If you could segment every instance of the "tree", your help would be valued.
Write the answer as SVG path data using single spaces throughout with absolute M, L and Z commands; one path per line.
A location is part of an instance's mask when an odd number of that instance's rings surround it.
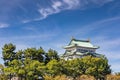
M 39 76 L 42 77 L 42 75 L 45 71 L 43 70 L 45 70 L 45 66 L 44 63 L 42 63 L 36 60 L 26 59 L 25 61 L 25 65 L 24 69 L 26 72 L 26 76 L 28 80 L 33 80 L 38 79 Z
M 1 63 L 0 66 L 0 80 L 7 80 L 7 77 L 4 72 L 4 67 Z
M 85 74 L 93 76 L 97 79 L 96 80 L 100 79 L 101 80 L 105 80 L 106 75 L 111 73 L 110 65 L 108 65 L 108 60 L 105 58 L 100 58 L 89 56 L 85 56 L 87 57 L 84 57 L 81 59 L 83 64 L 83 70 Z
M 12 43 L 6 44 L 3 46 L 3 48 L 2 48 L 2 55 L 3 55 L 4 64 L 6 67 L 4 68 L 5 73 L 7 73 L 7 75 L 9 75 L 10 76 L 10 80 L 12 78 L 12 75 L 11 75 L 14 71 L 13 67 L 12 67 L 11 63 L 15 59 L 16 52 L 15 52 L 16 46 L 12 44 Z M 9 74 L 8 74 L 9 73 Z
M 28 49 L 24 50 L 24 54 L 25 58 L 28 58 L 33 60 L 36 59 L 36 55 L 37 51 L 36 48 L 26 48 Z
M 43 48 L 41 47 L 37 50 L 36 57 L 37 55 L 37 60 L 40 62 L 45 62 L 46 57 L 45 56 L 45 52 Z
M 28 49 L 24 50 L 24 54 L 25 58 L 29 58 L 33 60 L 38 60 L 39 62 L 43 62 L 44 60 L 45 51 L 44 50 L 41 46 L 39 49 L 33 48 L 26 48 Z
M 48 75 L 54 76 L 60 74 L 60 67 L 61 69 L 60 65 L 61 66 L 57 60 L 56 59 L 52 59 L 51 61 L 47 63 L 46 68 L 47 66 L 47 71 L 46 71 Z
M 81 60 L 79 59 L 75 59 L 71 60 L 65 61 L 64 60 L 63 65 L 64 70 L 62 71 L 64 75 L 65 74 L 68 76 L 70 76 L 74 78 L 75 79 L 81 75 L 83 74 L 82 68 L 81 64 L 82 66 Z
M 0 67 L 0 76 L 3 75 L 0 78 L 2 80 L 4 78 L 2 78 L 4 74 L 2 73 L 5 73 L 5 75 L 9 75 L 10 76 L 9 80 L 10 78 L 11 80 L 12 76 L 16 76 L 20 78 L 22 80 L 24 76 L 25 80 L 34 80 L 47 75 L 49 76 L 51 75 L 53 77 L 64 74 L 64 75 L 69 76 L 75 79 L 80 76 L 84 74 L 87 75 L 95 76 L 96 80 L 105 80 L 106 75 L 111 73 L 110 64 L 109 66 L 108 61 L 106 57 L 94 57 L 88 53 L 89 56 L 87 56 L 87 55 L 83 57 L 78 59 L 68 60 L 67 61 L 59 58 L 57 51 L 53 50 L 54 49 L 49 49 L 47 54 L 41 46 L 39 49 L 33 48 L 28 48 L 24 50 L 20 50 L 16 52 L 15 53 L 16 46 L 10 43 L 11 44 L 5 44 L 3 48 L 2 47 L 3 52 L 2 50 L 3 59 L 5 63 L 5 67 L 4 68 L 1 64 Z
M 3 59 L 5 63 L 4 62 L 5 66 L 9 66 L 8 63 L 13 60 L 15 59 L 15 54 L 17 53 L 14 52 L 16 48 L 16 46 L 11 43 L 7 44 L 6 43 L 2 49 L 2 51 Z
M 54 49 L 49 49 L 47 55 L 47 56 L 50 60 L 54 59 L 59 60 L 59 57 L 57 51 L 53 50 Z
M 3 70 L 4 68 L 2 64 L 0 64 L 0 74 L 3 74 L 5 72 Z
M 16 53 L 15 58 L 18 60 L 23 60 L 25 58 L 24 53 L 24 51 L 20 50 L 19 49 Z
M 33 48 L 28 48 L 24 50 L 24 57 L 23 62 L 22 60 L 24 67 L 23 65 L 25 72 L 25 74 L 24 74 L 26 77 L 26 79 L 30 80 L 37 79 L 40 75 L 41 77 L 44 71 L 40 71 L 43 70 L 44 70 L 45 66 L 44 68 L 44 63 L 43 58 L 44 60 L 43 54 L 44 56 L 45 52 L 42 48 L 41 46 L 39 49 Z

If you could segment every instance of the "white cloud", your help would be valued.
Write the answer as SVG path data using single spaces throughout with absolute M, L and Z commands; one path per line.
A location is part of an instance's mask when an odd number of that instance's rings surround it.
M 102 27 L 103 28 L 108 26 L 109 27 L 111 23 L 115 23 L 113 24 L 118 23 L 116 22 L 120 20 L 120 17 L 118 16 L 114 17 L 113 17 L 105 19 L 99 20 L 95 22 L 90 23 L 86 25 L 82 26 L 79 28 L 73 30 L 72 28 L 70 36 L 71 35 L 83 35 L 83 36 L 87 34 L 89 34 L 97 30 L 101 29 L 102 31 Z M 101 34 L 102 36 L 102 33 Z
M 103 23 L 108 23 L 112 21 L 120 20 L 120 17 L 118 16 L 114 17 L 113 17 L 99 21 L 94 24 L 94 25 L 105 24 Z
M 43 9 L 45 8 L 42 8 L 38 10 L 42 16 L 43 17 L 39 19 L 44 19 L 49 15 L 54 14 L 52 13 L 56 13 L 57 12 L 50 8 Z
M 46 18 L 51 15 L 59 13 L 66 10 L 82 9 L 86 9 L 89 8 L 89 4 L 91 6 L 92 5 L 101 6 L 107 3 L 114 1 L 115 0 L 49 0 L 49 3 L 46 3 L 45 6 L 41 4 L 40 5 L 38 9 L 37 10 L 39 13 L 40 14 L 39 17 L 33 18 L 35 19 L 27 20 L 23 20 L 22 23 L 28 23 L 29 22 L 42 20 Z
M 85 25 L 73 30 L 73 28 L 70 32 L 72 33 L 69 33 L 70 36 L 73 35 L 77 37 L 84 38 L 88 37 L 88 35 L 91 39 L 93 44 L 100 46 L 100 49 L 97 50 L 98 53 L 103 54 L 108 58 L 110 65 L 112 65 L 112 67 L 110 67 L 114 70 L 113 71 L 117 72 L 117 70 L 120 70 L 114 66 L 118 66 L 115 64 L 120 64 L 120 62 L 115 62 L 119 60 L 120 60 L 120 38 L 117 36 L 118 34 L 115 35 L 114 32 L 117 33 L 119 33 L 119 25 L 115 25 L 118 24 L 119 24 L 120 17 L 118 16 L 115 17 L 107 18 L 108 19 L 99 20 L 95 22 Z M 111 28 L 113 29 L 108 29 Z M 110 26 L 112 27 L 109 27 Z M 97 32 L 99 33 L 96 33 Z
M 61 7 L 63 5 L 62 2 L 58 1 L 55 2 L 54 1 L 52 7 L 57 10 L 59 11 L 59 7 Z
M 13 42 L 17 41 L 18 43 L 19 41 L 22 42 L 23 40 L 23 43 L 25 39 L 25 41 L 29 40 L 30 42 L 30 40 L 39 39 L 39 41 L 43 41 L 48 39 L 56 35 L 53 33 L 49 34 L 48 32 L 48 34 L 44 33 L 40 35 L 37 34 L 33 35 L 17 36 L 10 37 L 4 37 L 0 38 L 1 41 L 4 41 L 4 43 L 7 42 L 13 41 Z M 10 40 L 7 39 L 9 38 Z
M 72 9 L 77 8 L 80 4 L 80 0 L 63 0 L 63 1 L 67 6 L 66 10 L 67 9 Z
M 95 4 L 104 5 L 104 4 L 115 0 L 90 0 L 92 2 Z M 88 0 L 86 0 L 88 1 L 90 1 Z
M 47 40 L 49 40 L 56 35 L 57 34 L 55 34 L 51 32 L 51 34 L 47 33 L 49 34 L 45 33 L 40 35 L 30 35 L 20 36 L 16 36 L 10 37 L 12 36 L 8 37 L 0 37 L 0 42 L 1 40 L 0 45 L 0 52 L 1 53 L 2 50 L 1 50 L 4 44 L 10 43 L 14 43 L 12 44 L 16 45 L 16 50 L 27 49 L 25 48 L 32 47 L 37 47 L 35 46 L 39 47 L 42 46 L 43 48 L 42 44 L 44 44 L 43 42 Z M 0 57 L 3 55 L 0 54 L 0 56 Z M 48 43 L 44 43 L 46 44 L 48 44 Z M 46 47 L 48 47 L 47 45 Z
M 99 45 L 100 47 L 100 49 L 98 49 L 98 52 L 106 55 L 107 57 L 108 58 L 113 60 L 118 59 L 120 59 L 120 53 L 119 55 L 120 51 L 119 49 L 120 45 L 120 38 L 116 39 L 106 39 L 106 37 L 102 37 L 100 38 L 96 38 L 98 39 L 94 38 L 95 42 L 95 44 Z M 99 36 L 98 35 L 98 37 L 99 37 Z
M 104 4 L 112 1 L 114 0 L 64 0 L 58 1 L 60 0 L 54 1 L 52 0 L 52 4 L 51 5 L 47 7 L 43 7 L 39 9 L 38 10 L 40 14 L 41 16 L 42 14 L 42 17 L 36 20 L 41 20 L 46 18 L 47 16 L 58 13 L 65 10 L 72 10 L 78 8 L 80 9 L 86 7 L 88 5 L 99 5 L 97 6 L 104 5 Z
M 110 38 L 106 36 L 102 35 L 97 36 L 91 37 L 93 38 L 95 43 L 98 43 L 103 46 L 108 48 L 109 47 L 116 47 L 120 46 L 120 38 Z M 113 46 L 114 45 L 116 46 Z
M 79 6 L 79 0 L 62 0 L 60 1 L 52 1 L 52 4 L 48 7 L 47 8 L 45 7 L 46 8 L 43 7 L 39 9 L 38 10 L 40 14 L 41 16 L 42 14 L 42 17 L 36 20 L 41 20 L 46 18 L 48 16 L 53 14 L 58 13 L 64 10 L 74 9 L 78 7 L 76 6 Z
M 0 28 L 5 28 L 9 27 L 9 24 L 4 23 L 0 23 Z
M 25 20 L 20 21 L 23 23 L 27 23 L 33 21 L 31 20 L 27 20 L 29 19 Z

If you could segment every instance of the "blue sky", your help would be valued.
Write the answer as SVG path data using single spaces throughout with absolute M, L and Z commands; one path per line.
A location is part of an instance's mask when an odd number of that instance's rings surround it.
M 59 54 L 63 54 L 64 53 L 64 49 L 62 49 L 62 46 L 64 46 L 68 44 L 72 36 L 73 36 L 77 39 L 87 39 L 89 38 L 93 44 L 100 46 L 100 50 L 99 48 L 96 52 L 106 55 L 113 71 L 114 72 L 120 72 L 120 20 L 120 0 L 10 0 L 12 1 L 4 0 L 0 0 L 0 47 L 2 48 L 5 43 L 12 43 L 16 45 L 17 49 L 17 50 L 22 49 L 24 49 L 30 47 L 35 47 L 37 48 L 41 46 L 46 50 L 50 48 L 57 50 Z M 0 59 L 0 63 L 4 63 L 2 59 Z M 2 53 L 1 50 L 0 48 L 0 53 Z M 2 54 L 0 54 L 1 58 Z

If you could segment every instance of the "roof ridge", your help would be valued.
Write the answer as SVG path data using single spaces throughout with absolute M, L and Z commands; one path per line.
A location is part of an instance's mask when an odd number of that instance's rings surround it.
M 84 40 L 73 39 L 71 39 L 75 41 L 86 42 L 90 42 L 90 40 Z

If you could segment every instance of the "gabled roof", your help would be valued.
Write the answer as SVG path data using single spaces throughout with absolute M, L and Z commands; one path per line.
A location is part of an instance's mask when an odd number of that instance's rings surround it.
M 96 49 L 100 47 L 96 46 L 95 46 L 91 44 L 89 40 L 82 40 L 72 39 L 69 44 L 70 45 L 68 45 L 64 47 L 65 49 L 68 48 L 76 46 L 81 47 L 89 48 L 93 48 Z

